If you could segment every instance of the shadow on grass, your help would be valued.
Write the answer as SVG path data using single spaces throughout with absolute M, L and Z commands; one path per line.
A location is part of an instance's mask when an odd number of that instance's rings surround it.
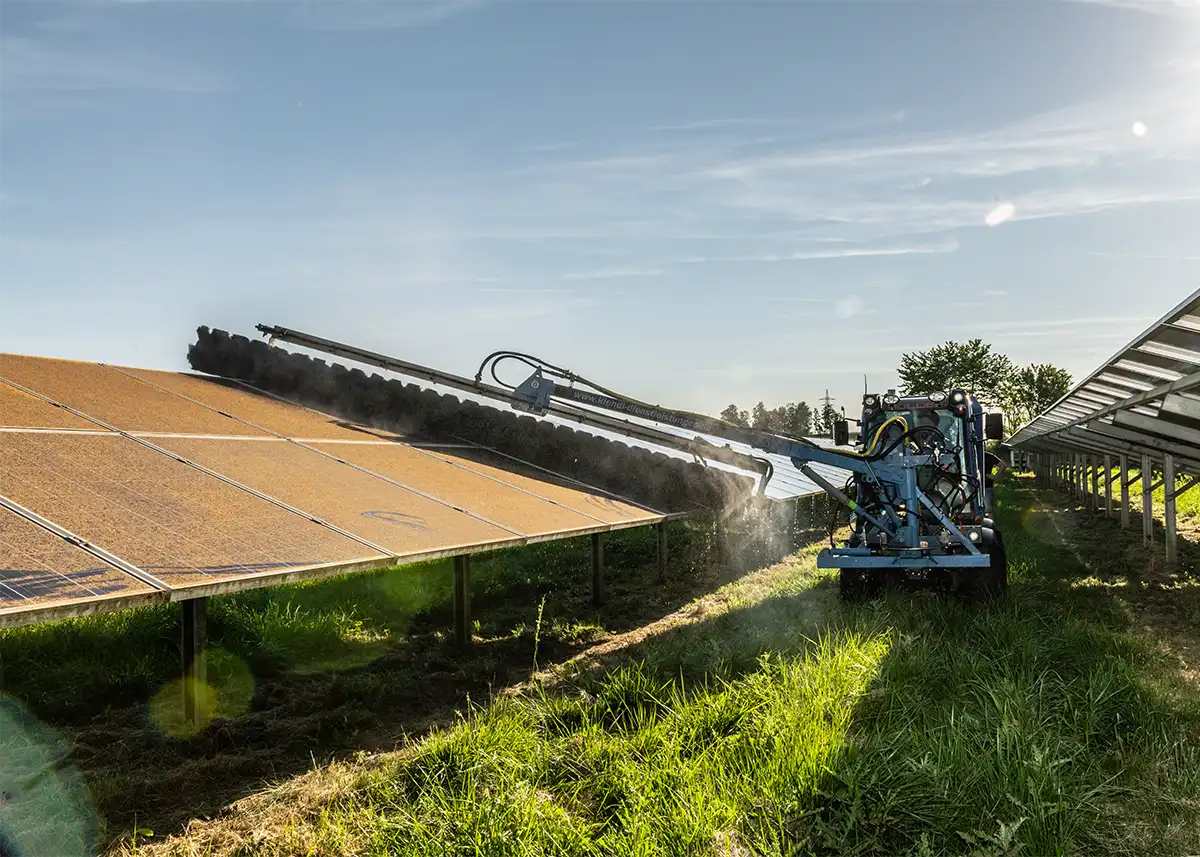
M 477 558 L 473 568 L 475 643 L 466 653 L 452 645 L 452 573 L 445 562 L 211 599 L 209 607 L 210 681 L 215 687 L 213 723 L 195 735 L 180 735 L 178 719 L 179 614 L 171 605 L 23 629 L 0 636 L 5 662 L 5 689 L 65 735 L 112 838 L 137 825 L 165 836 L 278 779 L 293 776 L 318 763 L 394 746 L 406 737 L 452 721 L 470 703 L 529 677 L 536 653 L 541 666 L 568 658 L 600 638 L 653 621 L 738 574 L 719 562 L 711 530 L 695 522 L 672 523 L 666 581 L 655 583 L 656 540 L 652 528 L 621 531 L 606 537 L 608 600 L 601 608 L 590 604 L 590 540 L 551 542 Z
M 503 707 L 432 743 L 376 781 L 375 791 L 412 824 L 378 820 L 377 840 L 405 844 L 414 855 L 466 847 L 465 853 L 486 853 L 493 834 L 523 853 L 543 853 L 549 842 L 569 842 L 581 823 L 605 855 L 639 842 L 654 853 L 925 855 L 1096 854 L 1183 855 L 1200 840 L 1200 704 L 1179 691 L 1154 649 L 1123 633 L 1120 610 L 1103 608 L 1104 589 L 1087 589 L 1095 570 L 1078 557 L 1071 539 L 1042 533 L 1032 493 L 1024 486 L 1006 485 L 1000 522 L 1013 565 L 1013 587 L 1005 597 L 984 606 L 926 593 L 898 593 L 859 608 L 838 603 L 831 579 L 801 574 L 766 583 L 761 599 L 750 591 L 688 624 L 676 624 L 594 657 L 532 699 L 515 719 L 535 731 L 511 740 L 499 726 L 514 716 Z M 525 787 L 572 808 L 561 829 L 544 823 L 555 816 L 540 803 L 536 826 L 516 809 L 493 831 L 489 808 L 463 805 L 463 795 L 485 793 L 499 805 L 519 805 Z M 774 712 L 748 689 L 776 680 L 799 664 L 802 692 Z M 746 749 L 781 735 L 807 740 L 806 753 L 768 742 L 768 754 Z M 799 732 L 786 719 L 791 705 L 819 727 Z M 832 671 L 820 665 L 850 650 L 856 655 Z M 810 697 L 841 681 L 816 707 Z M 539 741 L 537 752 L 513 751 L 524 742 Z M 368 812 L 371 797 L 365 795 L 351 812 Z M 520 785 L 504 777 L 507 769 L 522 770 Z M 697 719 L 681 741 L 679 721 Z M 455 838 L 470 830 L 474 851 Z M 581 845 L 560 853 L 594 853 Z

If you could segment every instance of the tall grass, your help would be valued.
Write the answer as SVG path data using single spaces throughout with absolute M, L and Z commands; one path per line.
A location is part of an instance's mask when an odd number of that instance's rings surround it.
M 216 853 L 414 855 L 975 855 L 1182 855 L 1200 852 L 1200 701 L 1184 691 L 1156 650 L 1121 631 L 1123 620 L 1113 606 L 1075 586 L 1094 570 L 1071 549 L 1023 526 L 1034 498 L 1027 489 L 1001 486 L 1003 526 L 1015 583 L 1008 596 L 986 607 L 904 593 L 858 608 L 837 603 L 829 577 L 813 569 L 811 550 L 785 566 L 728 587 L 711 599 L 701 620 L 675 625 L 596 668 L 566 672 L 522 695 L 475 708 L 456 726 L 363 768 L 335 797 L 299 808 L 283 798 L 258 802 L 250 838 L 182 839 L 164 845 L 163 852 L 199 853 L 221 841 Z

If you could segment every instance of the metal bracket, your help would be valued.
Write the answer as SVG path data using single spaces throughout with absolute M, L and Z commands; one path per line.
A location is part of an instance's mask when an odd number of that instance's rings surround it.
M 966 548 L 970 554 L 977 555 L 982 554 L 970 539 L 945 516 L 920 489 L 916 489 L 917 496 L 922 505 L 931 511 L 941 524 L 953 534 Z
M 1169 499 L 1176 500 L 1181 496 L 1199 483 L 1200 483 L 1200 477 L 1191 477 L 1187 483 L 1183 486 L 1174 490 L 1170 495 Z

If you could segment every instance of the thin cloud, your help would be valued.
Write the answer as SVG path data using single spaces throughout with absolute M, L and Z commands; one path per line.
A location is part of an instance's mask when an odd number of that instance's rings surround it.
M 654 277 L 663 275 L 665 271 L 661 269 L 649 268 L 605 268 L 587 271 L 570 272 L 562 275 L 562 279 L 568 281 L 582 281 L 615 279 L 641 277 Z
M 1131 10 L 1155 15 L 1172 16 L 1188 16 L 1200 12 L 1200 0 L 1060 0 L 1060 2 L 1067 2 Z
M 20 37 L 0 37 L 0 53 L 5 58 L 0 67 L 0 89 L 7 91 L 39 91 L 84 92 L 132 90 L 201 94 L 217 92 L 222 88 L 220 78 L 210 73 L 182 68 L 163 60 L 155 59 L 138 60 L 125 55 L 107 55 L 94 51 L 67 50 L 41 41 Z
M 352 2 L 332 2 L 328 0 L 316 0 L 316 2 L 307 2 L 296 8 L 292 17 L 292 25 L 305 29 L 332 32 L 365 32 L 428 26 L 441 23 L 482 6 L 487 0 L 405 0 L 401 2 L 383 2 L 379 0 L 356 0 Z
M 774 253 L 750 255 L 715 257 L 690 257 L 678 260 L 680 264 L 751 262 L 767 262 L 765 263 L 863 257 L 917 255 L 951 253 L 960 249 L 957 240 L 950 240 L 928 244 L 920 244 L 884 247 L 838 247 L 827 249 L 802 250 L 783 254 Z
M 491 0 L 92 0 L 96 6 L 120 7 L 155 6 L 253 6 L 275 13 L 301 29 L 355 31 L 399 29 L 440 23 L 486 6 Z

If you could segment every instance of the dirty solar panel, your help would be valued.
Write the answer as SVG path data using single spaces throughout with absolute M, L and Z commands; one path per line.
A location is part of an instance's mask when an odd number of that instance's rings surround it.
M 459 448 L 434 450 L 438 457 L 457 466 L 547 499 L 588 517 L 596 523 L 615 525 L 639 521 L 651 522 L 660 518 L 662 513 L 642 507 L 580 482 L 524 463 L 504 455 L 484 449 Z
M 560 532 L 600 528 L 609 522 L 553 501 L 544 494 L 536 495 L 520 489 L 513 484 L 510 474 L 498 474 L 505 482 L 468 467 L 458 466 L 443 456 L 441 450 L 420 450 L 396 444 L 378 445 L 353 445 L 327 444 L 319 448 L 378 474 L 452 501 L 463 508 L 494 521 L 525 536 L 542 536 Z
M 125 431 L 225 435 L 266 436 L 261 432 L 236 420 L 141 382 L 111 368 L 97 364 L 37 357 L 3 354 L 0 358 L 0 377 L 12 381 L 46 397 Z
M 475 512 L 476 497 L 440 482 L 421 479 L 428 455 L 396 445 L 327 444 L 333 453 L 351 460 L 398 462 L 385 475 L 449 502 L 438 502 L 289 441 L 255 442 L 221 439 L 165 438 L 159 440 L 161 446 L 274 498 L 292 505 L 400 555 L 517 540 L 517 534 L 455 509 L 456 505 Z M 360 450 L 383 450 L 384 456 L 359 456 Z
M 73 414 L 65 409 L 54 406 L 37 397 L 5 384 L 0 384 L 0 426 L 8 427 L 58 429 L 71 430 L 102 430 L 99 426 Z M 0 369 L 4 366 L 0 360 Z
M 126 438 L 109 434 L 8 434 L 0 448 L 0 483 L 8 497 L 175 587 L 210 583 L 251 573 L 266 574 L 304 567 L 379 558 L 380 553 L 307 519 Z
M 0 617 L 81 601 L 109 599 L 125 596 L 152 595 L 157 592 L 147 584 L 95 557 L 91 554 L 8 509 L 0 508 Z
M 128 374 L 256 425 L 276 434 L 299 439 L 355 440 L 374 441 L 381 436 L 392 437 L 391 433 L 367 428 L 255 391 L 231 381 L 197 375 L 137 369 L 120 369 Z

